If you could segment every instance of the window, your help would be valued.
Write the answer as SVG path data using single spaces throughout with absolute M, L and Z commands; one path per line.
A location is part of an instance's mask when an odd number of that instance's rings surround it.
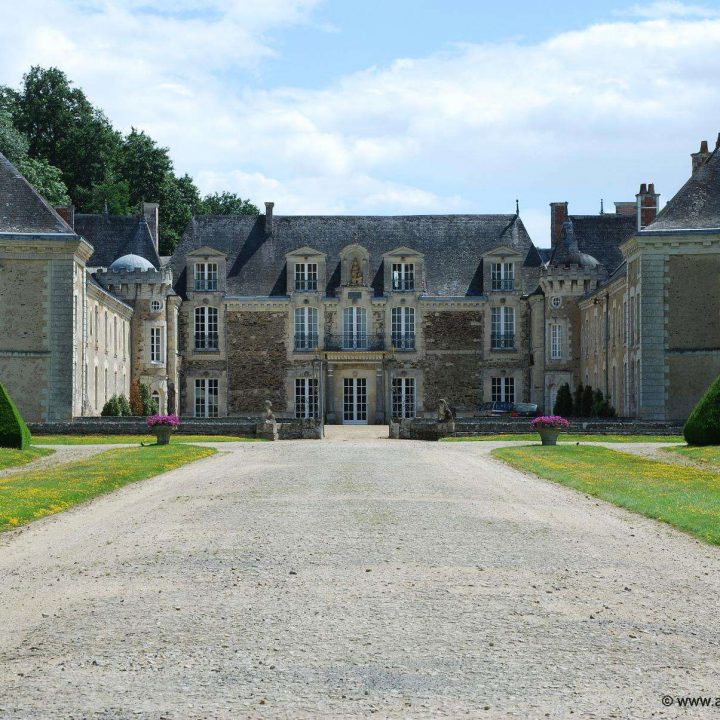
M 154 312 L 158 312 L 162 310 L 163 306 L 162 300 L 158 300 L 156 299 L 151 301 L 151 311 Z
M 410 418 L 415 417 L 415 379 L 401 377 L 392 379 L 392 414 L 393 418 Z
M 318 265 L 315 263 L 295 263 L 295 291 L 316 291 L 318 278 Z
M 151 398 L 154 404 L 155 412 L 158 413 L 160 412 L 160 396 L 158 391 L 153 391 L 151 395 Z
M 294 339 L 294 346 L 296 351 L 312 351 L 318 347 L 318 309 L 310 307 L 295 308 Z
M 515 403 L 515 387 L 514 378 L 510 377 L 493 377 L 491 380 L 491 398 L 493 402 L 504 402 Z
M 391 314 L 391 326 L 392 344 L 395 349 L 400 350 L 415 350 L 415 310 L 411 307 L 397 307 L 392 309 Z
M 343 331 L 343 349 L 367 349 L 368 345 L 367 332 L 367 321 L 365 308 L 354 306 L 344 308 L 343 317 L 344 322 Z
M 117 317 L 113 317 L 113 340 L 114 356 L 117 357 L 118 349 L 117 325 Z
M 415 277 L 414 268 L 414 264 L 410 263 L 392 263 L 392 290 L 403 291 L 414 290 L 414 281 Z
M 219 344 L 218 321 L 218 309 L 213 307 L 196 307 L 195 312 L 195 350 L 202 351 L 214 351 L 218 350 Z
M 563 327 L 559 324 L 553 322 L 550 326 L 550 360 L 561 360 L 563 356 Z
M 493 350 L 514 349 L 515 343 L 515 313 L 514 308 L 508 307 L 493 307 L 491 315 L 491 347 Z
M 99 337 L 99 309 L 96 305 L 94 312 L 95 321 L 94 322 L 94 330 L 95 334 L 96 350 L 98 345 Z
M 109 335 L 109 321 L 107 309 L 104 313 L 104 336 L 105 352 L 107 353 L 109 349 L 109 344 L 110 340 Z
M 95 406 L 96 410 L 99 409 L 99 394 L 98 373 L 98 369 L 97 364 L 94 368 L 94 388 Z
M 150 327 L 150 359 L 151 363 L 160 364 L 164 362 L 164 349 L 163 332 L 164 328 L 160 327 Z
M 218 379 L 195 379 L 195 417 L 218 417 L 218 409 L 219 383 Z
M 491 265 L 491 289 L 494 291 L 512 291 L 514 288 L 514 263 L 498 262 L 493 262 Z
M 195 263 L 195 291 L 214 291 L 218 289 L 218 267 L 217 263 Z
M 299 419 L 304 418 L 315 418 L 319 417 L 319 405 L 318 380 L 314 378 L 301 378 L 295 380 L 295 417 Z

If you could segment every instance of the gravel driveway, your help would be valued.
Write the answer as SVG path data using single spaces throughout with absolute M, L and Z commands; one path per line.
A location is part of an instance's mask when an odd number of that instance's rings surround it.
M 496 443 L 422 443 L 336 436 L 334 440 L 218 445 L 221 454 L 0 537 L 0 718 L 168 718 L 595 718 L 720 717 L 720 709 L 696 710 L 694 716 L 661 703 L 662 694 L 720 696 L 720 657 L 716 617 L 720 590 L 720 552 L 664 526 L 511 469 L 488 457 Z

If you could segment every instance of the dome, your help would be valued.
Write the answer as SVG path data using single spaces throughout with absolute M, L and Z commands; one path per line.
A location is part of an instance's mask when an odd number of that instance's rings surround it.
M 133 254 L 127 254 L 115 260 L 110 267 L 110 270 L 115 272 L 124 271 L 134 271 L 138 270 L 143 271 L 152 270 L 156 269 L 153 264 L 143 257 Z

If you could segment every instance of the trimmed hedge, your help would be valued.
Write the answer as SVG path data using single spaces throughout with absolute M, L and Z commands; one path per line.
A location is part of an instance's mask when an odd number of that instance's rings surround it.
M 702 446 L 713 445 L 720 445 L 720 375 L 711 385 L 693 410 L 685 424 L 683 432 L 686 442 L 690 445 Z
M 26 449 L 30 446 L 31 438 L 31 434 L 26 424 L 13 401 L 1 383 L 0 385 L 0 447 L 20 449 Z

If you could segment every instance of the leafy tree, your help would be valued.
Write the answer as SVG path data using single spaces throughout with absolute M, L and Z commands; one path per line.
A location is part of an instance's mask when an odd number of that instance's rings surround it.
M 573 397 L 573 415 L 578 416 L 582 416 L 583 412 L 583 402 L 584 388 L 582 383 L 579 383 L 575 390 Z
M 564 383 L 558 390 L 552 414 L 566 417 L 573 415 L 573 400 L 571 391 L 568 383 Z
M 146 383 L 139 383 L 139 392 L 142 405 L 142 415 L 147 416 L 157 414 L 158 410 L 157 402 L 152 398 L 150 388 Z
M 243 199 L 235 193 L 225 192 L 220 193 L 213 193 L 205 196 L 200 203 L 196 214 L 219 215 L 259 215 L 259 209 L 249 200 Z
M 686 442 L 690 445 L 702 446 L 713 445 L 720 445 L 720 375 L 711 385 L 692 411 L 685 424 L 683 432 Z
M 104 212 L 106 204 L 109 215 L 128 215 L 133 213 L 133 209 L 130 203 L 128 182 L 120 179 L 111 178 L 103 182 L 95 185 L 84 196 L 82 203 L 83 211 L 91 213 L 100 213 Z
M 581 416 L 584 417 L 590 417 L 592 414 L 592 410 L 594 399 L 594 395 L 593 390 L 591 385 L 586 385 L 584 388 L 582 397 Z
M 47 160 L 27 158 L 18 164 L 18 169 L 43 197 L 52 205 L 66 205 L 70 199 L 68 190 L 63 181 L 61 171 L 47 162 Z
M 168 172 L 160 199 L 160 248 L 161 254 L 171 254 L 178 242 L 185 228 L 200 205 L 200 199 L 199 192 L 191 177 L 187 174 L 178 178 Z
M 23 134 L 14 127 L 11 114 L 6 110 L 0 109 L 0 152 L 12 163 L 17 166 L 27 157 L 29 147 L 29 143 Z
M 140 392 L 140 382 L 136 379 L 131 382 L 130 388 L 129 401 L 132 416 L 143 416 L 143 404 Z
M 110 417 L 117 417 L 122 415 L 122 409 L 117 395 L 113 395 L 105 404 L 101 412 L 101 416 Z
M 130 205 L 139 207 L 142 201 L 156 201 L 155 198 L 161 198 L 168 174 L 172 172 L 172 164 L 169 157 L 167 148 L 161 147 L 143 131 L 138 131 L 133 127 L 129 135 L 124 139 L 121 150 L 119 168 L 120 176 L 128 182 Z
M 131 416 L 132 414 L 129 402 L 125 395 L 123 394 L 118 396 L 118 403 L 120 411 L 120 416 Z

